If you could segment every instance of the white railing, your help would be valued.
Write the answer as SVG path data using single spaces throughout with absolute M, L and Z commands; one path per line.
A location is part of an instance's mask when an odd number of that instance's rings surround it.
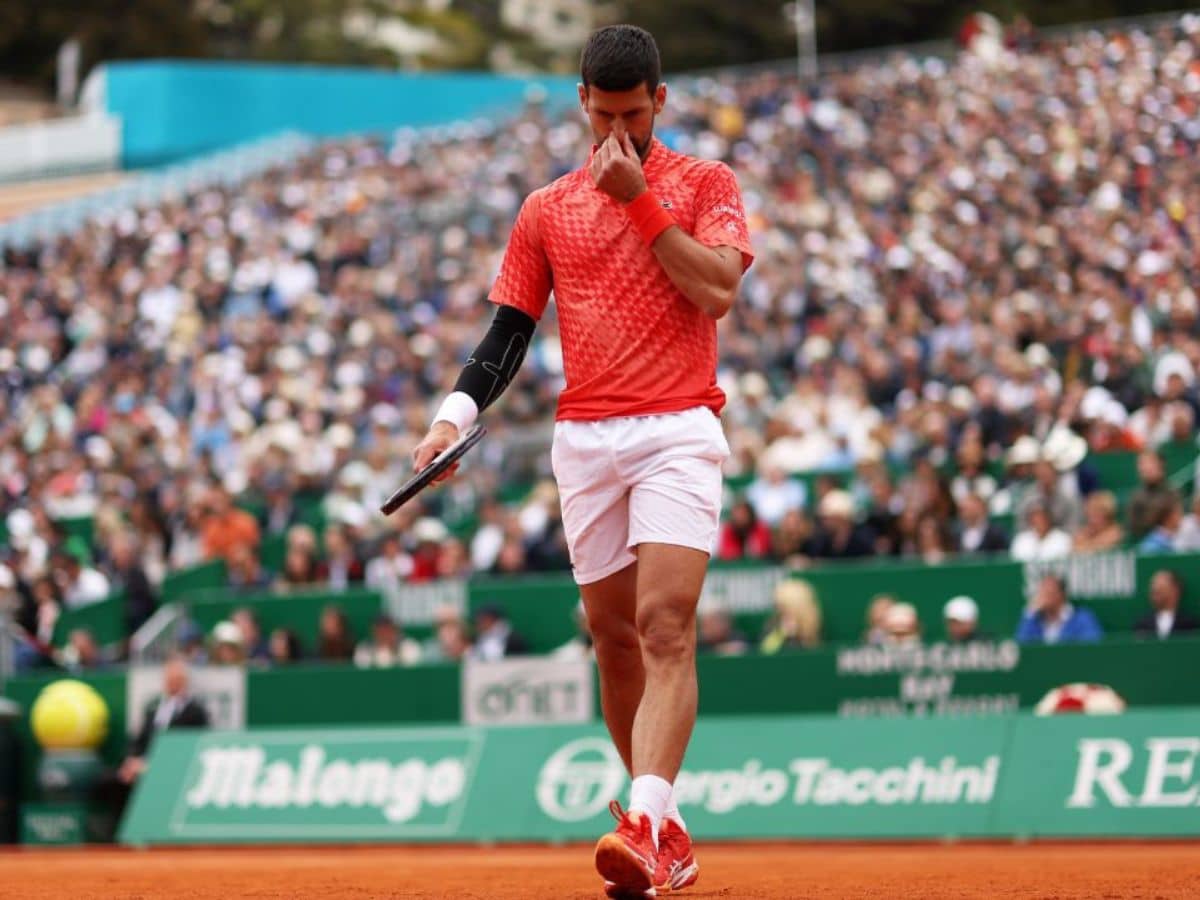
M 121 120 L 105 114 L 90 114 L 83 116 L 55 119 L 12 126 L 0 129 L 0 182 L 62 174 L 116 169 L 120 163 Z
M 162 605 L 131 637 L 129 647 L 129 659 L 131 664 L 151 664 L 163 662 L 175 647 L 178 629 L 186 619 L 186 612 L 182 605 L 177 603 Z

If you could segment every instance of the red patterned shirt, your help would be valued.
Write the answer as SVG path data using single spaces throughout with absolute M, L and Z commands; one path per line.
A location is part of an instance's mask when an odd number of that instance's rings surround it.
M 672 412 L 703 405 L 719 413 L 726 398 L 716 383 L 717 344 L 716 323 L 676 289 L 650 248 L 641 239 L 621 204 L 597 188 L 585 166 L 530 194 L 519 212 L 491 298 L 495 303 L 512 305 L 539 320 L 553 291 L 558 312 L 566 382 L 557 409 L 558 420 L 591 420 Z M 740 192 L 732 171 L 724 163 L 700 160 L 676 153 L 655 139 L 643 165 L 647 185 L 683 230 L 705 246 L 732 246 L 742 253 L 744 270 L 753 260 Z

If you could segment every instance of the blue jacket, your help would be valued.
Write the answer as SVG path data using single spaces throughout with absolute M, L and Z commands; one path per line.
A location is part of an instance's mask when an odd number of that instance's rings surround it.
M 1058 643 L 1098 641 L 1103 638 L 1103 631 L 1094 614 L 1088 608 L 1074 607 L 1070 616 L 1063 625 L 1058 636 Z M 1016 641 L 1023 643 L 1046 643 L 1043 622 L 1040 616 L 1036 612 L 1026 611 L 1023 615 L 1016 632 Z

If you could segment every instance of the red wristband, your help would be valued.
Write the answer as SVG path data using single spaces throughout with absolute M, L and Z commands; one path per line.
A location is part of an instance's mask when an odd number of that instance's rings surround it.
M 676 223 L 670 213 L 660 205 L 660 201 L 647 189 L 624 207 L 627 214 L 647 246 L 651 245 L 662 232 Z

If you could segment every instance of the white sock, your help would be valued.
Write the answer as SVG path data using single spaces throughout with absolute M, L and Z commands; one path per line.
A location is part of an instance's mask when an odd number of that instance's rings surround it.
M 670 802 L 672 793 L 672 784 L 655 775 L 642 775 L 633 779 L 631 790 L 630 812 L 637 812 L 646 816 L 650 819 L 653 838 L 656 848 L 658 844 L 658 828 Z
M 672 820 L 681 829 L 686 831 L 686 823 L 681 815 L 674 797 L 673 793 L 664 814 L 664 818 Z

